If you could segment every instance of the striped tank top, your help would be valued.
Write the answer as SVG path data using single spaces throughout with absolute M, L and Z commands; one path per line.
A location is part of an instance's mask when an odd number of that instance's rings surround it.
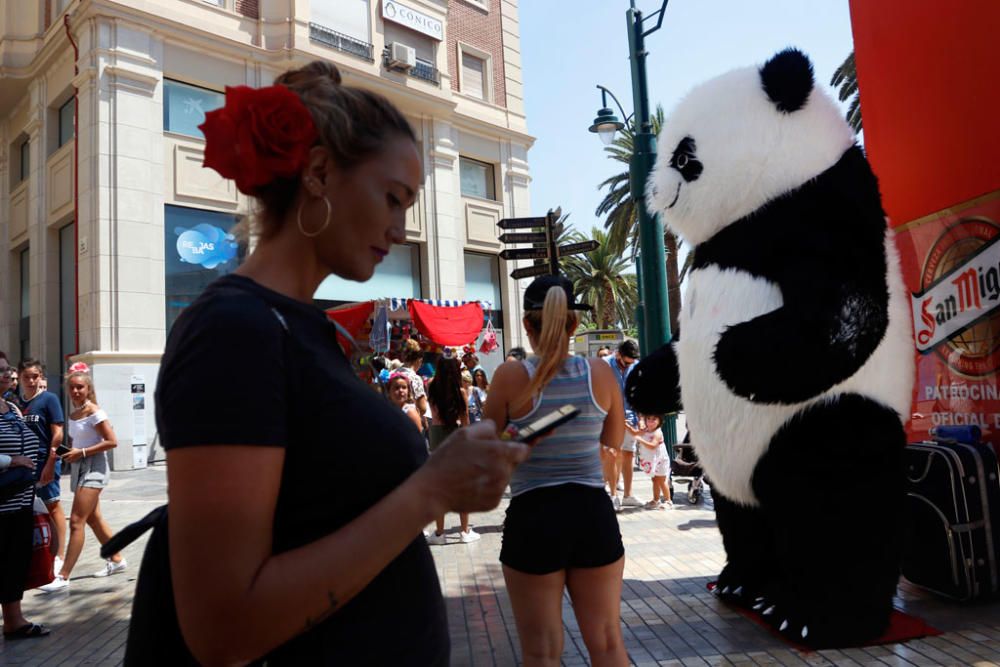
M 530 412 L 523 417 L 510 420 L 518 429 L 543 415 L 570 403 L 582 411 L 579 416 L 558 428 L 554 433 L 533 447 L 529 458 L 515 469 L 510 484 L 512 497 L 539 488 L 572 483 L 601 488 L 604 484 L 600 454 L 600 436 L 607 412 L 596 403 L 592 390 L 590 363 L 584 357 L 569 357 L 560 371 L 543 390 Z M 535 375 L 538 360 L 536 356 L 522 362 L 531 378 Z

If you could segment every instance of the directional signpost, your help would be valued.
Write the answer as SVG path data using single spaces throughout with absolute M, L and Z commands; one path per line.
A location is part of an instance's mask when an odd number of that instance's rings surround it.
M 506 260 L 535 260 L 535 265 L 514 270 L 510 275 L 516 280 L 544 274 L 559 274 L 559 259 L 566 256 L 593 251 L 599 244 L 594 240 L 557 246 L 556 242 L 563 229 L 563 224 L 559 222 L 561 209 L 549 210 L 545 217 L 511 218 L 499 221 L 498 226 L 503 230 L 532 230 L 523 232 L 509 232 L 499 235 L 499 241 L 508 244 L 532 244 L 527 248 L 509 248 L 502 251 L 500 257 Z
M 559 257 L 590 252 L 598 248 L 599 244 L 595 239 L 587 241 L 564 245 L 557 247 Z

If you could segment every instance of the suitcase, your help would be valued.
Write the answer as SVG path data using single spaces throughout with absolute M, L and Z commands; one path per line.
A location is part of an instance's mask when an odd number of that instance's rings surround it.
M 914 584 L 947 597 L 962 601 L 989 598 L 997 594 L 999 588 L 996 551 L 999 546 L 993 516 L 1000 526 L 1000 470 L 996 455 L 989 445 L 952 442 L 924 442 L 907 446 L 905 455 L 907 478 L 908 538 L 904 546 L 901 570 L 904 576 Z

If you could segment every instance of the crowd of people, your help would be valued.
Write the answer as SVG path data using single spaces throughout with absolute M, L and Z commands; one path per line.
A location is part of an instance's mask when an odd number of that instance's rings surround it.
M 35 359 L 25 358 L 14 368 L 4 353 L 0 352 L 0 533 L 0 603 L 3 615 L 3 634 L 6 641 L 44 637 L 51 631 L 43 625 L 28 621 L 21 611 L 21 601 L 29 582 L 29 572 L 35 572 L 35 515 L 43 515 L 51 528 L 50 554 L 53 558 L 52 573 L 33 585 L 46 594 L 69 588 L 71 572 L 84 549 L 84 528 L 89 525 L 102 546 L 111 536 L 111 530 L 100 514 L 99 497 L 109 480 L 108 452 L 116 446 L 116 439 L 107 415 L 98 405 L 89 368 L 80 362 L 71 366 L 65 378 L 65 385 L 71 408 L 67 431 L 61 400 L 48 390 L 44 364 Z M 61 476 L 65 468 L 70 474 L 70 489 L 73 494 L 69 520 L 69 540 L 66 539 L 66 516 L 61 504 Z M 94 576 L 103 577 L 123 571 L 127 564 L 120 554 L 114 554 Z

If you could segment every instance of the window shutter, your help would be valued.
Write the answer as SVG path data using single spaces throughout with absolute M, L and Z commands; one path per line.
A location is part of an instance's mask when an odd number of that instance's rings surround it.
M 471 96 L 484 100 L 486 99 L 484 82 L 485 78 L 485 64 L 484 60 L 463 52 L 462 57 L 462 92 Z

